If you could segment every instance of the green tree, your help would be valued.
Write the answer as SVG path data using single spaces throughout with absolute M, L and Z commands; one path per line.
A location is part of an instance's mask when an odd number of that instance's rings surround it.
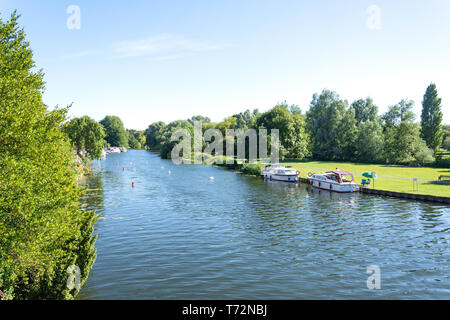
M 446 137 L 446 138 L 443 144 L 445 149 L 449 151 L 450 151 L 450 136 Z
M 155 151 L 160 149 L 162 138 L 162 134 L 165 128 L 166 128 L 166 124 L 165 123 L 160 121 L 161 122 L 156 122 L 152 124 L 146 129 L 144 133 L 146 140 L 145 145 L 151 150 L 155 150 Z
M 276 106 L 267 112 L 263 113 L 257 120 L 257 127 L 267 129 L 269 135 L 272 129 L 279 129 L 280 145 L 280 158 L 289 158 L 304 159 L 310 155 L 309 148 L 309 137 L 305 129 L 306 125 L 303 117 L 293 109 L 286 104 L 284 103 Z M 294 110 L 295 114 L 292 114 L 290 110 Z
M 131 129 L 127 130 L 128 138 L 128 142 L 129 148 L 137 150 L 143 149 L 145 147 L 146 139 L 145 134 L 144 136 L 144 131 L 139 131 Z
M 348 108 L 343 114 L 342 118 L 339 125 L 339 128 L 336 133 L 336 143 L 340 148 L 340 154 L 336 155 L 337 159 L 346 161 L 353 160 L 356 152 L 356 148 L 355 144 L 358 136 L 358 129 L 356 125 L 357 123 L 355 116 L 355 110 L 352 108 Z
M 446 140 L 446 138 L 450 136 L 450 125 L 443 125 L 442 127 L 443 133 L 442 145 L 443 143 L 444 145 L 444 141 Z
M 375 121 L 378 115 L 378 108 L 377 106 L 373 104 L 373 100 L 370 97 L 366 99 L 360 99 L 352 103 L 351 108 L 353 108 L 355 112 L 355 118 L 357 122 L 357 124 L 368 121 Z
M 291 109 L 292 115 L 292 125 L 290 129 L 290 135 L 288 135 L 288 140 L 286 141 L 287 157 L 302 160 L 311 156 L 311 154 L 309 146 L 310 142 L 310 138 L 306 130 L 306 125 L 304 117 L 295 109 Z
M 96 256 L 94 244 L 96 239 L 92 234 L 97 217 L 93 211 L 81 210 L 79 202 L 82 191 L 77 182 L 78 175 L 74 161 L 71 144 L 61 128 L 66 120 L 66 109 L 49 110 L 41 100 L 44 89 L 43 73 L 36 70 L 33 54 L 23 30 L 18 25 L 18 16 L 15 12 L 7 22 L 0 19 L 0 227 L 0 290 L 3 298 L 26 299 L 71 299 L 77 295 L 78 289 L 70 290 L 67 286 L 67 268 L 73 264 L 81 269 L 81 284 L 85 283 Z
M 289 107 L 289 111 L 293 114 L 300 115 L 301 117 L 302 113 L 301 108 L 297 105 L 292 105 Z
M 415 160 L 421 161 L 425 158 L 418 159 L 418 155 L 422 156 L 427 154 L 420 137 L 420 127 L 414 122 L 415 116 L 412 110 L 414 102 L 409 100 L 403 100 L 396 105 L 390 107 L 388 111 L 382 117 L 384 124 L 384 152 L 386 163 L 402 163 Z
M 204 123 L 210 123 L 211 121 L 212 120 L 208 117 L 203 116 L 200 115 L 196 116 L 190 117 L 192 118 L 188 120 L 193 126 L 194 124 L 194 122 L 197 121 Z
M 235 119 L 236 117 L 236 128 L 243 129 L 247 129 L 251 126 L 253 117 L 249 109 L 244 112 L 242 112 L 233 116 Z
M 258 110 L 259 109 L 254 109 L 253 111 L 247 110 L 238 114 L 233 115 L 233 118 L 236 118 L 236 123 L 235 127 L 239 129 L 242 129 L 257 128 L 257 124 L 256 124 L 258 119 L 261 115 Z
M 372 163 L 383 162 L 383 151 L 384 143 L 383 128 L 379 120 L 375 120 L 373 121 L 367 121 L 359 123 L 357 138 L 355 142 L 355 159 L 361 162 Z
M 105 139 L 108 144 L 113 147 L 128 147 L 128 136 L 122 121 L 119 117 L 115 116 L 107 116 L 100 122 L 105 129 L 106 134 Z
M 172 136 L 175 131 L 179 129 L 187 129 L 191 136 L 192 141 L 191 142 L 191 146 L 193 146 L 194 130 L 193 125 L 189 121 L 181 120 L 177 120 L 179 121 L 174 121 L 167 125 L 162 132 L 161 137 L 161 143 L 160 154 L 163 159 L 171 159 L 171 153 L 173 149 L 177 143 L 176 141 L 171 141 Z
M 348 105 L 346 101 L 340 99 L 339 95 L 332 91 L 328 90 L 323 90 L 321 94 L 314 94 L 310 107 L 307 113 L 306 120 L 308 132 L 311 138 L 312 144 L 312 149 L 313 157 L 320 160 L 341 160 L 345 151 L 351 142 L 347 141 L 345 135 L 342 131 L 341 125 L 346 121 L 345 125 L 353 130 L 354 121 L 350 118 L 351 114 L 347 114 L 347 109 Z
M 434 162 L 435 158 L 432 150 L 427 146 L 426 142 L 417 135 L 416 135 L 411 145 L 411 153 L 414 159 L 419 162 L 423 165 Z
M 105 136 L 104 127 L 99 123 L 87 116 L 73 119 L 65 125 L 64 130 L 67 134 L 74 147 L 79 155 L 82 156 L 81 151 L 86 151 L 89 158 L 92 159 L 100 159 L 102 155 L 102 151 L 105 146 Z
M 436 155 L 442 142 L 443 135 L 442 126 L 443 114 L 441 110 L 441 100 L 438 96 L 436 85 L 433 83 L 428 86 L 422 103 L 421 126 L 421 136 L 425 141 L 427 145 Z

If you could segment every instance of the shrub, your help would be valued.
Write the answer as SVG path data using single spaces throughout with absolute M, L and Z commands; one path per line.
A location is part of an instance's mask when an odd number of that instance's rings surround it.
M 261 175 L 261 169 L 258 165 L 254 164 L 245 164 L 240 168 L 240 172 L 245 173 L 243 174 L 259 176 Z
M 450 151 L 450 136 L 449 136 L 445 138 L 444 143 L 444 145 L 443 143 L 445 149 L 449 151 Z
M 97 238 L 92 235 L 97 218 L 93 211 L 81 210 L 79 202 L 82 190 L 77 183 L 77 172 L 71 145 L 67 137 L 61 130 L 65 121 L 67 110 L 56 109 L 49 111 L 42 101 L 43 83 L 43 73 L 34 71 L 35 65 L 24 31 L 18 28 L 17 20 L 18 16 L 15 12 L 8 22 L 0 21 L 0 217 L 0 299 L 73 299 L 78 293 L 77 289 L 67 289 L 68 267 L 74 264 L 81 269 L 80 281 L 82 285 L 86 280 L 96 256 L 94 244 Z

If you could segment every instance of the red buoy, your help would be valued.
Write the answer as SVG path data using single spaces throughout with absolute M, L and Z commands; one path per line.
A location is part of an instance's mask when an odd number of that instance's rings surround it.
M 132 182 L 132 188 L 136 187 L 135 186 L 135 182 Z
M 123 168 L 123 172 L 125 172 L 125 168 Z

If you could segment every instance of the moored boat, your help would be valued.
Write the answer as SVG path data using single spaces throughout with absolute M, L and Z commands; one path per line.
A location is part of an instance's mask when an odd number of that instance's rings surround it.
M 349 172 L 345 171 L 339 171 L 335 170 L 337 171 L 332 171 L 321 174 L 310 174 L 308 179 L 313 187 L 325 190 L 344 193 L 357 192 L 359 188 L 358 184 L 354 180 L 353 174 Z
M 265 167 L 262 172 L 262 176 L 266 179 L 270 180 L 286 182 L 298 182 L 298 180 L 299 172 L 293 169 L 286 168 L 286 167 L 280 164 L 270 164 Z
M 116 147 L 109 147 L 111 148 L 107 148 L 106 151 L 107 154 L 120 154 L 121 152 L 120 148 Z

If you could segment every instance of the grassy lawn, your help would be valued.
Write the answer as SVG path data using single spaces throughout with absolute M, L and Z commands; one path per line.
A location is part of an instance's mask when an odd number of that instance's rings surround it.
M 443 159 L 446 159 L 450 158 L 450 151 L 448 151 L 444 149 L 440 149 L 440 153 L 441 153 Z
M 440 175 L 450 175 L 450 169 L 428 168 L 414 168 L 402 166 L 386 165 L 377 165 L 350 163 L 312 161 L 314 162 L 284 162 L 283 164 L 301 171 L 301 177 L 307 178 L 308 172 L 321 173 L 337 169 L 349 171 L 353 173 L 357 183 L 361 183 L 362 179 L 366 179 L 361 174 L 365 172 L 377 172 L 378 178 L 375 182 L 375 188 L 377 189 L 389 191 L 430 195 L 450 197 L 450 185 L 439 185 L 429 182 L 438 180 Z M 419 191 L 413 191 L 413 178 L 419 179 Z

